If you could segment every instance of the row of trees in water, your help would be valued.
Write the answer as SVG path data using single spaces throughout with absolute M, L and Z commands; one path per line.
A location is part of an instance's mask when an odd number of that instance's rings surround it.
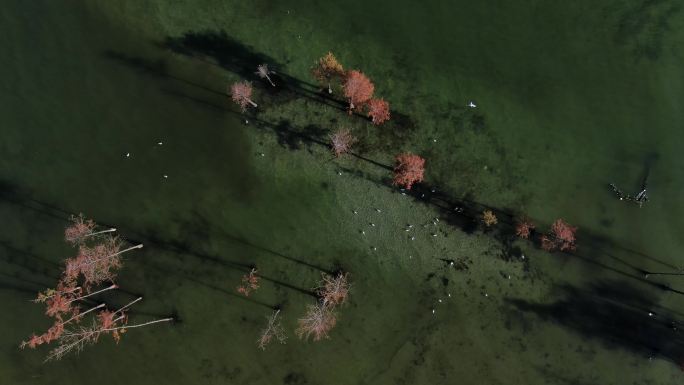
M 373 125 L 380 125 L 390 119 L 389 103 L 382 99 L 372 99 L 375 87 L 369 78 L 359 70 L 345 70 L 331 51 L 317 60 L 311 71 L 312 75 L 326 89 L 329 94 L 333 94 L 333 89 L 341 89 L 348 102 L 348 111 L 350 115 L 354 110 L 365 110 Z M 395 156 L 392 183 L 408 190 L 415 184 L 424 181 L 425 159 L 418 155 L 410 153 L 401 153 Z M 558 218 L 547 232 L 539 235 L 538 240 L 542 249 L 549 251 L 557 250 L 564 251 L 571 251 L 575 249 L 575 234 L 578 229 Z M 329 145 L 336 158 L 350 152 L 357 140 L 348 128 L 340 127 L 329 135 Z M 247 81 L 233 83 L 228 89 L 233 101 L 244 111 L 248 105 L 257 106 L 251 99 L 252 85 Z M 536 226 L 527 218 L 523 217 L 516 222 L 516 234 L 522 239 L 531 239 Z M 257 66 L 256 75 L 268 81 L 272 86 L 276 86 L 270 77 L 273 72 L 269 70 L 267 63 Z M 499 221 L 491 210 L 483 210 L 482 221 L 488 229 Z

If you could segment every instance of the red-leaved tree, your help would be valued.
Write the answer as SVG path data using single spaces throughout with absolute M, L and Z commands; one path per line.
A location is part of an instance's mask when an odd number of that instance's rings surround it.
M 230 87 L 229 92 L 233 101 L 241 107 L 242 111 L 245 111 L 248 105 L 252 105 L 253 107 L 257 107 L 257 104 L 251 100 L 252 94 L 253 89 L 251 83 L 247 81 L 233 83 Z
M 576 241 L 575 234 L 578 228 L 571 226 L 562 219 L 557 219 L 552 225 L 549 233 L 542 236 L 541 239 L 541 247 L 548 252 L 556 249 L 563 251 L 569 250 L 570 251 L 576 248 Z
M 78 216 L 71 216 L 70 220 L 73 223 L 65 229 L 65 240 L 72 245 L 80 244 L 84 242 L 88 237 L 92 237 L 107 233 L 116 231 L 115 227 L 98 231 L 95 231 L 96 225 L 94 221 L 84 218 L 83 214 L 79 214 Z
M 423 181 L 425 159 L 417 155 L 409 153 L 403 153 L 395 157 L 396 165 L 395 163 L 393 182 L 394 185 L 401 185 L 410 190 L 414 183 Z
M 237 291 L 247 297 L 253 291 L 257 290 L 259 287 L 259 282 L 260 278 L 257 274 L 257 270 L 253 268 L 248 274 L 243 275 L 241 281 L 241 285 L 236 288 Z
M 529 239 L 531 232 L 535 227 L 535 226 L 530 220 L 526 218 L 522 218 L 516 223 L 515 232 L 516 230 L 516 235 L 524 239 Z
M 57 346 L 48 355 L 47 360 L 59 359 L 69 352 L 82 350 L 85 345 L 95 343 L 101 334 L 110 334 L 118 341 L 120 334 L 131 328 L 135 328 L 172 320 L 172 317 L 134 325 L 127 325 L 126 309 L 141 298 L 134 301 L 114 312 L 107 311 L 104 303 L 82 310 L 81 306 L 83 299 L 119 288 L 115 283 L 98 290 L 91 290 L 92 287 L 115 278 L 116 272 L 121 266 L 120 254 L 143 247 L 139 245 L 122 250 L 122 241 L 108 234 L 112 229 L 96 232 L 97 225 L 92 221 L 80 216 L 71 218 L 73 223 L 65 230 L 65 240 L 75 246 L 80 246 L 77 257 L 67 259 L 64 271 L 55 288 L 39 293 L 34 302 L 44 303 L 46 307 L 45 314 L 54 320 L 52 326 L 40 335 L 33 334 L 28 340 L 21 342 L 20 348 L 36 348 L 40 345 L 47 344 L 57 341 Z M 93 313 L 93 324 L 87 327 L 76 325 L 90 313 Z
M 121 334 L 130 329 L 148 326 L 153 324 L 172 321 L 172 318 L 159 319 L 143 323 L 129 325 L 126 309 L 143 298 L 140 297 L 115 311 L 104 310 L 99 312 L 95 318 L 94 322 L 89 326 L 76 329 L 64 329 L 57 339 L 57 346 L 51 350 L 46 359 L 47 361 L 60 359 L 70 352 L 80 352 L 86 346 L 98 342 L 100 336 L 108 334 L 117 342 L 121 339 Z M 30 348 L 31 341 L 27 342 Z
M 357 70 L 352 70 L 347 72 L 345 81 L 343 86 L 344 94 L 348 99 L 350 104 L 349 109 L 349 113 L 351 114 L 353 109 L 362 105 L 372 98 L 374 90 L 374 86 L 370 79 L 361 72 Z
M 368 103 L 368 115 L 372 120 L 373 125 L 379 125 L 390 119 L 390 111 L 388 102 L 381 98 L 382 99 L 371 99 Z
M 83 277 L 83 287 L 88 291 L 94 286 L 98 285 L 106 281 L 112 281 L 115 279 L 117 270 L 122 266 L 121 255 L 132 250 L 143 248 L 142 244 L 134 245 L 121 251 L 122 242 L 118 237 L 108 236 L 101 242 L 91 246 L 85 245 L 80 245 L 76 258 L 67 258 L 64 274 L 62 280 L 66 283 L 70 284 L 76 281 L 80 275 Z

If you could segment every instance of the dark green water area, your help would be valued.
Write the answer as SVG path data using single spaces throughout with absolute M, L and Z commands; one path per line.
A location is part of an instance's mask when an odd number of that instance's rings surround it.
M 684 276 L 644 274 L 682 271 L 684 107 L 684 4 L 671 0 L 539 1 L 408 1 L 67 0 L 5 1 L 0 8 L 0 269 L 0 384 L 186 384 L 407 384 L 570 384 L 676 384 L 684 377 Z M 42 307 L 29 301 L 59 278 L 63 260 L 75 253 L 62 239 L 69 215 L 80 213 L 118 229 L 123 237 L 146 247 L 126 255 L 117 283 L 123 288 L 106 300 L 117 307 L 142 294 L 128 322 L 143 322 L 173 314 L 179 322 L 128 331 L 117 345 L 109 337 L 62 361 L 42 363 L 49 348 L 19 350 L 19 342 L 49 326 Z M 363 70 L 374 81 L 377 95 L 391 102 L 393 119 L 379 128 L 345 112 L 341 102 L 323 97 L 309 71 L 315 60 L 331 49 L 346 68 Z M 293 332 L 323 271 L 349 271 L 353 290 L 328 340 L 301 342 Z M 548 253 L 511 235 L 514 216 L 528 215 L 542 232 L 558 217 L 578 227 L 576 252 Z M 426 158 L 426 182 L 405 196 L 390 183 L 393 156 L 408 150 Z M 257 349 L 256 340 L 274 306 L 280 306 L 288 343 Z M 226 85 L 244 78 L 253 82 L 257 110 L 242 114 L 226 95 Z M 349 127 L 360 140 L 353 155 L 334 159 L 326 143 L 329 132 Z M 647 176 L 650 201 L 642 207 L 616 199 L 608 186 L 611 182 L 632 194 Z M 246 298 L 234 290 L 252 265 L 262 274 L 261 289 Z M 253 74 L 262 62 L 277 71 L 275 89 Z M 486 230 L 478 218 L 487 207 L 497 214 L 500 223 Z

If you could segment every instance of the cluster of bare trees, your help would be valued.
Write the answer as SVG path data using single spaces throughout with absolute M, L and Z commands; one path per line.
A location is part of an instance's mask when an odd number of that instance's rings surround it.
M 333 275 L 323 273 L 322 278 L 315 290 L 318 297 L 316 303 L 308 305 L 305 315 L 298 319 L 295 334 L 301 339 L 306 340 L 311 337 L 315 342 L 329 337 L 329 332 L 337 323 L 337 308 L 347 302 L 351 285 L 348 280 L 349 274 L 340 272 Z M 276 308 L 271 315 L 267 316 L 267 323 L 261 332 L 257 342 L 258 348 L 265 349 L 268 344 L 274 341 L 285 343 L 287 338 L 281 322 L 281 310 Z

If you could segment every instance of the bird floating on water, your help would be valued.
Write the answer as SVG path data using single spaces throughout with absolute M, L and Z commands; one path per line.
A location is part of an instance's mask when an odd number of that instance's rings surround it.
M 468 107 L 472 108 L 476 108 L 477 107 L 475 103 L 472 101 L 470 101 L 468 105 Z

